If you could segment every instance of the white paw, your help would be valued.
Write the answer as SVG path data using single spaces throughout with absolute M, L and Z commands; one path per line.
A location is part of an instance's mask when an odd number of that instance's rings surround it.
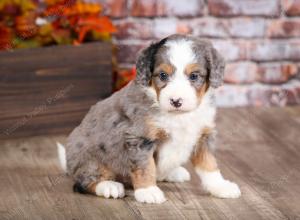
M 163 192 L 156 186 L 149 186 L 151 187 L 144 188 L 140 188 L 136 190 L 135 189 L 134 195 L 136 199 L 138 202 L 149 203 L 155 203 L 159 204 L 165 202 L 166 200 Z
M 166 181 L 173 182 L 182 182 L 189 181 L 191 178 L 190 174 L 185 168 L 180 166 L 180 167 L 175 168 L 175 169 L 170 172 L 166 179 Z
M 214 196 L 221 198 L 236 198 L 240 197 L 241 193 L 241 192 L 237 184 L 229 181 L 227 180 L 225 180 L 220 183 L 216 184 L 212 184 L 204 186 L 204 189 L 211 193 Z
M 240 197 L 241 193 L 241 192 L 237 184 L 234 183 L 224 179 L 220 172 L 221 171 L 214 171 L 210 172 L 201 170 L 200 169 L 196 169 L 196 171 L 200 178 L 201 179 L 203 188 L 214 196 L 221 198 L 236 198 Z
M 100 196 L 104 196 L 105 198 L 109 198 L 111 197 L 116 199 L 117 198 L 121 198 L 125 196 L 125 192 L 123 184 L 119 183 L 120 182 L 110 181 L 102 181 L 96 185 L 96 195 Z

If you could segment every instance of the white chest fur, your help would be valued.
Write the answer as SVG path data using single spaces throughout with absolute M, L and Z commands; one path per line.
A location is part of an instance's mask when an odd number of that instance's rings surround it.
M 157 168 L 158 179 L 163 180 L 170 171 L 179 166 L 187 162 L 190 157 L 196 143 L 201 134 L 202 129 L 205 127 L 214 127 L 214 120 L 216 111 L 214 106 L 211 105 L 208 92 L 203 98 L 202 102 L 197 109 L 191 112 L 186 113 L 182 114 L 173 114 L 167 113 L 163 115 L 156 119 L 157 125 L 166 131 L 170 137 L 168 141 L 161 146 L 158 153 Z

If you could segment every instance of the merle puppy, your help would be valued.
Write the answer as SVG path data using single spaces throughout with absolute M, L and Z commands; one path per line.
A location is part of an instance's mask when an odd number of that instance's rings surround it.
M 78 191 L 91 193 L 100 196 L 118 198 L 124 196 L 124 188 L 122 183 L 116 181 L 116 175 L 130 176 L 134 191 L 134 195 L 137 201 L 149 203 L 161 203 L 166 200 L 163 193 L 156 184 L 157 180 L 162 181 L 181 182 L 190 180 L 190 174 L 182 165 L 190 160 L 202 182 L 203 188 L 214 196 L 224 198 L 237 198 L 241 194 L 238 186 L 234 183 L 223 178 L 214 155 L 216 130 L 215 125 L 216 106 L 215 101 L 215 88 L 221 86 L 223 79 L 225 64 L 223 59 L 211 43 L 191 36 L 179 35 L 173 35 L 152 44 L 141 52 L 136 63 L 137 74 L 136 78 L 120 91 L 93 106 L 78 127 L 70 134 L 65 147 L 59 144 L 59 155 L 62 166 L 74 179 Z

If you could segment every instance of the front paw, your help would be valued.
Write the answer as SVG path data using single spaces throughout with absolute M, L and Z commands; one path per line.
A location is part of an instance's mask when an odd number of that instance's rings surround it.
M 206 191 L 210 192 L 213 196 L 221 198 L 237 198 L 241 196 L 241 192 L 237 184 L 229 181 L 227 180 L 223 180 L 223 181 L 216 184 L 212 183 L 208 185 L 204 186 L 203 186 Z
M 144 188 L 140 188 L 135 190 L 134 195 L 136 199 L 138 202 L 149 203 L 155 203 L 159 204 L 165 202 L 166 200 L 166 199 L 163 192 L 156 186 L 149 186 L 151 187 Z
M 185 168 L 180 166 L 181 167 L 178 167 L 171 171 L 165 180 L 171 182 L 182 182 L 189 181 L 191 178 L 190 174 Z
M 203 188 L 214 196 L 221 198 L 236 198 L 240 197 L 241 193 L 240 189 L 239 189 L 238 185 L 223 178 L 223 177 L 220 172 L 221 171 L 214 171 L 210 172 L 197 169 L 196 171 L 200 178 L 201 179 Z
M 111 197 L 116 199 L 117 198 L 121 198 L 125 196 L 125 194 L 124 185 L 121 183 L 113 181 L 102 181 L 96 185 L 96 195 L 106 197 L 104 198 L 109 198 Z

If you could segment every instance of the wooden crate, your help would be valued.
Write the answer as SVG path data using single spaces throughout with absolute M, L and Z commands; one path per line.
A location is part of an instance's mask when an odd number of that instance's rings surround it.
M 78 46 L 58 46 L 43 48 L 19 50 L 11 52 L 0 52 L 0 139 L 49 134 L 69 133 L 75 126 L 79 124 L 83 117 L 91 106 L 99 100 L 110 95 L 112 91 L 112 72 L 111 53 L 112 51 L 110 43 L 91 43 Z

